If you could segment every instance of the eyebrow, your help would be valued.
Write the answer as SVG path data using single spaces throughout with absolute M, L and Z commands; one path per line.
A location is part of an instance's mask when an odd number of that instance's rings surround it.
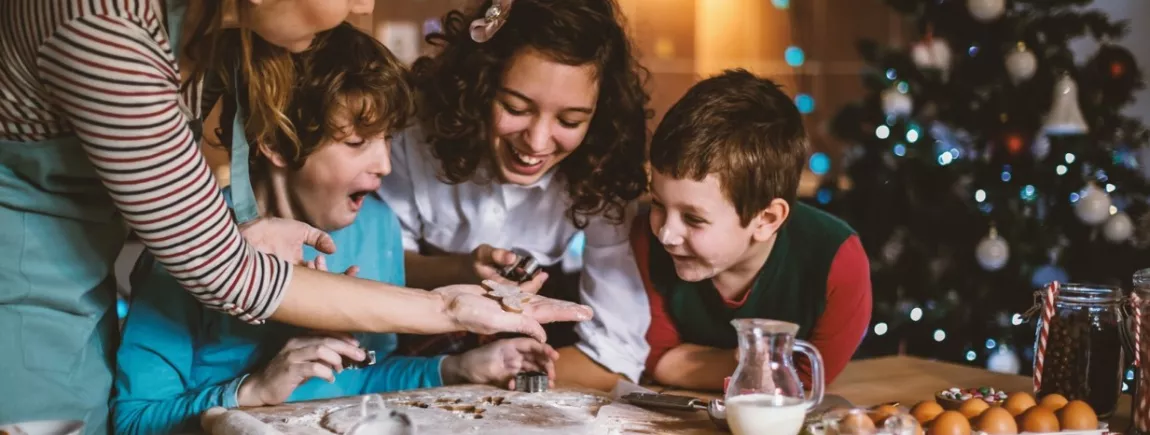
M 526 101 L 533 105 L 536 104 L 534 100 L 521 93 L 506 87 L 499 88 L 500 92 L 504 92 Z M 570 107 L 562 110 L 563 112 L 572 111 L 585 113 L 589 115 L 593 114 L 594 110 L 592 108 L 582 107 Z

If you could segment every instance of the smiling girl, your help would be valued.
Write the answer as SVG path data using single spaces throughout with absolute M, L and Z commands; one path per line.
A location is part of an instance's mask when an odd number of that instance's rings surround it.
M 642 285 L 627 239 L 632 206 L 645 187 L 644 156 L 649 97 L 642 86 L 648 72 L 638 64 L 615 0 L 499 0 L 471 12 L 451 11 L 443 19 L 443 32 L 428 37 L 441 51 L 435 56 L 418 59 L 413 68 L 421 98 L 418 124 L 397 137 L 392 152 L 393 174 L 384 180 L 381 193 L 398 215 L 403 227 L 409 285 L 429 289 L 446 284 L 480 282 L 517 258 L 508 249 L 523 248 L 545 266 L 557 263 L 574 236 L 582 230 L 586 237 L 578 297 L 597 312 L 593 320 L 576 325 L 578 351 L 566 348 L 561 354 L 583 354 L 614 372 L 637 381 L 648 348 L 643 337 L 649 321 Z M 426 345 L 424 352 L 437 352 L 445 349 Z M 547 279 L 543 272 L 535 280 Z

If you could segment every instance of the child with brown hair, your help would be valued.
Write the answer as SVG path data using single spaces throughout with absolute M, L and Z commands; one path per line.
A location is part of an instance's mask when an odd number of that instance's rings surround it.
M 297 401 L 462 383 L 506 385 L 521 370 L 553 371 L 554 350 L 532 338 L 502 340 L 460 355 L 427 357 L 403 357 L 391 355 L 396 347 L 396 334 L 349 334 L 311 331 L 285 324 L 249 325 L 220 312 L 208 310 L 179 288 L 175 278 L 145 258 L 133 275 L 133 302 L 124 326 L 123 342 L 118 354 L 116 388 L 113 399 L 115 432 L 135 434 L 187 432 L 196 429 L 198 416 L 210 407 L 262 406 Z M 373 38 L 345 24 L 321 35 L 316 48 L 297 57 L 300 78 L 285 112 L 296 129 L 298 143 L 280 137 L 273 143 L 261 140 L 253 164 L 252 185 L 260 215 L 299 220 L 329 232 L 340 249 L 326 258 L 308 247 L 303 256 L 317 268 L 340 270 L 364 279 L 402 286 L 405 282 L 400 226 L 390 208 L 375 193 L 382 177 L 390 172 L 389 135 L 404 125 L 411 113 L 413 94 L 405 80 L 406 72 L 389 51 Z M 379 362 L 358 370 L 345 370 L 345 361 L 364 361 L 367 351 L 374 351 Z M 225 189 L 225 197 L 232 202 L 231 190 Z
M 807 138 L 799 111 L 775 83 L 738 69 L 701 81 L 670 109 L 655 132 L 650 151 L 652 201 L 649 215 L 637 217 L 632 229 L 632 243 L 648 294 L 652 321 L 646 337 L 651 347 L 645 370 L 658 383 L 686 388 L 717 390 L 736 368 L 737 337 L 730 321 L 737 318 L 768 318 L 799 324 L 798 338 L 811 341 L 823 356 L 827 384 L 841 372 L 863 338 L 871 316 L 871 291 L 868 259 L 855 232 L 837 218 L 797 201 L 796 193 L 807 150 Z M 800 375 L 809 389 L 809 364 L 800 361 Z

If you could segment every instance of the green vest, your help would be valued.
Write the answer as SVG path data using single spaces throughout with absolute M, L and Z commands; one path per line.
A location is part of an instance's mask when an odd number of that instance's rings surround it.
M 665 309 L 678 332 L 682 342 L 727 349 L 737 348 L 737 337 L 730 320 L 738 318 L 765 318 L 791 322 L 801 326 L 797 338 L 808 340 L 826 305 L 827 282 L 832 262 L 840 247 L 854 232 L 849 226 L 837 218 L 803 203 L 796 203 L 787 222 L 781 227 L 769 257 L 758 273 L 744 304 L 736 309 L 728 307 L 709 279 L 698 282 L 686 282 L 677 277 L 672 260 L 656 237 L 649 237 L 649 276 L 656 291 L 663 297 Z

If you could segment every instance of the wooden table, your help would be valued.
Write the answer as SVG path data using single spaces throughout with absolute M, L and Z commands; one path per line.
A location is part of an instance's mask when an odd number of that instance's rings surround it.
M 952 387 L 972 387 L 989 386 L 1006 391 L 1033 391 L 1032 378 L 998 373 L 972 367 L 905 356 L 893 356 L 873 359 L 852 361 L 828 389 L 827 393 L 842 396 L 857 406 L 870 406 L 891 402 L 899 402 L 909 407 L 920 401 L 932 398 L 935 392 Z M 1115 415 L 1110 419 L 1111 428 L 1125 430 L 1130 424 L 1131 399 L 1130 395 L 1121 395 Z M 717 397 L 716 393 L 700 393 L 667 388 L 661 391 L 668 393 L 692 395 L 709 398 Z

